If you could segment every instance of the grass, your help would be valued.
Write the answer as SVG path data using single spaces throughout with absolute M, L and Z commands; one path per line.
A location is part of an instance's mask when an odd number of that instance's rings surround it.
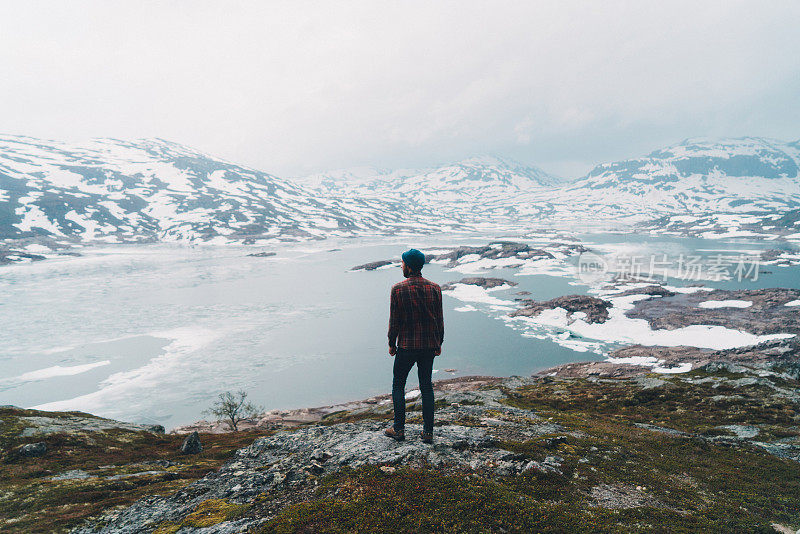
M 261 528 L 260 532 L 288 533 L 293 532 L 448 532 L 513 530 L 518 526 L 521 532 L 547 531 L 551 505 L 544 509 L 531 499 L 522 498 L 508 488 L 487 479 L 440 472 L 436 470 L 405 468 L 388 475 L 375 467 L 367 467 L 354 471 L 346 470 L 325 480 L 316 500 L 292 506 Z M 577 523 L 571 522 L 568 527 L 576 527 Z
M 222 434 L 201 434 L 204 451 L 196 455 L 184 455 L 177 451 L 185 436 L 128 431 L 119 429 L 73 435 L 61 433 L 27 438 L 18 437 L 26 423 L 19 416 L 40 415 L 55 417 L 63 414 L 3 408 L 0 412 L 0 531 L 6 533 L 64 532 L 86 519 L 112 507 L 127 505 L 146 495 L 167 495 L 219 468 L 238 449 L 248 445 L 265 432 L 245 432 Z M 44 441 L 49 451 L 41 458 L 23 458 L 14 452 L 20 444 Z M 52 480 L 53 476 L 70 470 L 81 470 L 91 475 L 88 479 Z M 156 474 L 109 480 L 109 476 L 136 473 L 157 470 Z M 153 460 L 165 460 L 177 464 L 170 467 L 154 465 Z
M 224 500 L 218 499 L 212 499 L 200 503 L 193 512 L 189 514 L 180 522 L 166 522 L 161 524 L 154 530 L 154 534 L 172 534 L 185 527 L 196 528 L 201 528 L 210 527 L 226 521 L 234 520 L 244 514 L 249 507 L 246 505 L 235 504 Z
M 259 533 L 287 533 L 300 532 L 317 533 L 444 532 L 721 532 L 775 532 L 769 525 L 773 518 L 759 518 L 761 502 L 754 502 L 741 506 L 751 495 L 744 492 L 738 500 L 717 502 L 713 495 L 690 495 L 689 505 L 699 507 L 696 511 L 680 507 L 668 507 L 656 500 L 636 508 L 614 510 L 592 506 L 590 498 L 573 485 L 574 472 L 566 475 L 534 473 L 513 477 L 494 479 L 463 471 L 446 471 L 430 468 L 402 468 L 389 475 L 374 466 L 351 471 L 347 470 L 326 479 L 314 499 L 289 507 L 259 529 Z
M 737 424 L 776 426 L 793 435 L 797 435 L 790 429 L 800 424 L 797 406 L 792 400 L 775 396 L 768 385 L 732 386 L 724 379 L 732 377 L 695 372 L 690 378 L 711 378 L 712 381 L 701 383 L 687 381 L 682 377 L 667 379 L 666 386 L 643 389 L 632 381 L 615 379 L 595 380 L 578 379 L 570 381 L 567 390 L 561 381 L 538 384 L 507 392 L 510 404 L 542 412 L 556 411 L 571 414 L 615 417 L 634 423 L 654 424 L 688 432 L 718 434 L 717 426 Z M 800 383 L 793 381 L 788 386 L 797 389 Z

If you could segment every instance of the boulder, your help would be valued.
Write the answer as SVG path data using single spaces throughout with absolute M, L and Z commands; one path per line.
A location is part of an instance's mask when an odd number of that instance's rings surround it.
M 333 456 L 332 454 L 319 448 L 312 451 L 311 458 L 319 462 L 324 462 Z
M 36 457 L 43 456 L 47 451 L 47 446 L 45 442 L 38 442 L 36 443 L 26 444 L 19 447 L 18 450 L 19 454 L 24 457 Z
M 306 467 L 306 471 L 315 475 L 320 475 L 325 472 L 325 468 L 319 463 L 315 461 L 311 461 Z
M 180 452 L 187 454 L 196 454 L 202 451 L 203 447 L 201 441 L 200 441 L 198 432 L 195 431 L 187 437 L 184 441 L 180 448 Z

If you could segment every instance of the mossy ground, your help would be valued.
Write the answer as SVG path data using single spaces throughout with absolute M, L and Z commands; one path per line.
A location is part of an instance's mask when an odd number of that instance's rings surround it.
M 130 504 L 146 495 L 165 495 L 173 492 L 221 466 L 238 449 L 248 445 L 265 432 L 248 432 L 200 435 L 205 450 L 197 455 L 183 455 L 177 450 L 186 436 L 127 431 L 118 429 L 101 432 L 89 432 L 77 435 L 60 433 L 37 437 L 23 438 L 18 437 L 25 425 L 19 416 L 44 415 L 55 417 L 65 414 L 3 408 L 0 412 L 0 522 L 0 532 L 63 532 L 87 518 L 112 507 Z M 18 445 L 41 441 L 47 444 L 48 452 L 42 457 L 24 458 L 14 453 Z M 89 474 L 90 478 L 66 480 L 51 480 L 54 475 L 79 469 Z M 149 471 L 157 473 L 111 480 L 109 476 L 139 473 Z M 177 465 L 164 467 L 154 464 L 154 460 L 167 460 Z
M 232 520 L 244 514 L 249 507 L 246 505 L 235 504 L 219 499 L 212 499 L 203 502 L 191 513 L 179 523 L 171 522 L 166 522 L 161 524 L 154 530 L 154 534 L 172 534 L 184 527 L 201 528 L 213 526 L 223 522 Z
M 554 455 L 563 459 L 561 472 L 532 470 L 521 475 L 503 477 L 480 471 L 436 469 L 428 466 L 406 467 L 387 473 L 376 467 L 345 471 L 325 479 L 312 500 L 288 507 L 261 528 L 261 532 L 579 532 L 775 532 L 772 523 L 800 529 L 800 463 L 772 456 L 749 444 L 714 443 L 717 426 L 731 424 L 757 425 L 765 438 L 798 436 L 798 416 L 795 403 L 776 395 L 767 385 L 755 385 L 732 389 L 728 382 L 742 377 L 695 373 L 682 377 L 668 377 L 666 386 L 646 389 L 629 380 L 548 380 L 508 392 L 507 403 L 534 410 L 539 416 L 564 426 L 565 432 L 522 442 L 504 442 L 500 446 L 535 462 Z M 693 434 L 687 437 L 671 435 L 635 426 L 643 422 Z M 598 490 L 611 491 L 610 501 L 599 499 Z M 614 502 L 615 490 L 629 498 Z
M 790 435 L 800 436 L 798 406 L 792 399 L 775 394 L 775 389 L 767 384 L 734 385 L 734 381 L 753 375 L 696 371 L 690 374 L 664 378 L 666 384 L 659 387 L 644 388 L 631 380 L 579 380 L 543 382 L 514 391 L 507 391 L 511 404 L 539 411 L 610 417 L 626 421 L 665 426 L 677 430 L 703 434 L 720 434 L 719 425 L 752 425 L 782 429 Z M 800 387 L 798 381 L 782 378 L 768 381 L 773 385 L 796 390 Z
M 752 443 L 734 439 L 720 426 L 736 424 L 758 427 L 758 440 L 800 444 L 800 418 L 795 400 L 765 383 L 732 385 L 745 375 L 696 372 L 658 378 L 666 383 L 646 388 L 634 380 L 548 379 L 505 392 L 507 404 L 531 410 L 531 418 L 490 410 L 485 413 L 496 419 L 513 418 L 516 424 L 558 423 L 564 430 L 524 441 L 504 441 L 497 444 L 520 460 L 544 463 L 546 457 L 558 457 L 559 471 L 532 469 L 516 476 L 501 476 L 485 466 L 474 469 L 408 465 L 386 470 L 376 466 L 342 470 L 306 486 L 278 489 L 244 506 L 223 500 L 204 501 L 184 518 L 157 526 L 162 534 L 248 517 L 270 518 L 258 528 L 259 532 L 775 532 L 772 523 L 800 529 L 800 463 L 771 455 Z M 45 439 L 52 452 L 40 459 L 14 459 L 6 455 L 0 487 L 0 530 L 24 532 L 62 530 L 103 509 L 133 501 L 141 495 L 170 493 L 222 464 L 235 449 L 249 444 L 257 435 L 246 433 L 201 436 L 207 450 L 194 457 L 176 453 L 182 437 L 113 431 L 84 437 L 51 436 Z M 183 464 L 154 475 L 111 481 L 99 478 L 59 482 L 47 480 L 53 474 L 78 468 L 97 475 L 151 469 L 126 464 L 162 458 Z M 323 425 L 389 416 L 385 411 L 373 414 L 334 413 Z M 20 431 L 13 418 L 2 415 L 4 437 Z M 785 391 L 797 391 L 797 382 L 783 377 L 771 383 Z M 465 412 L 457 424 L 480 427 L 482 420 Z M 641 427 L 641 423 L 681 431 L 682 436 Z

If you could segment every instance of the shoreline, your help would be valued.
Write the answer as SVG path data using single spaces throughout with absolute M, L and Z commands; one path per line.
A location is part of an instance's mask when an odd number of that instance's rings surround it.
M 628 379 L 650 375 L 657 379 L 659 376 L 683 374 L 715 364 L 719 368 L 735 369 L 739 366 L 767 369 L 779 364 L 789 367 L 798 366 L 797 354 L 800 349 L 800 341 L 789 339 L 770 341 L 748 347 L 723 350 L 702 349 L 688 346 L 668 347 L 633 345 L 624 347 L 612 352 L 607 360 L 566 363 L 539 371 L 525 378 L 545 380 L 556 378 Z M 337 414 L 358 415 L 362 413 L 373 413 L 384 404 L 391 413 L 391 394 L 383 394 L 362 399 L 322 406 L 266 411 L 255 418 L 241 420 L 238 431 L 255 430 L 268 431 L 291 428 L 333 420 Z M 434 392 L 443 394 L 475 391 L 513 379 L 514 375 L 506 377 L 479 375 L 472 375 L 433 381 Z M 224 422 L 200 420 L 190 424 L 177 426 L 169 431 L 170 434 L 184 434 L 194 432 L 215 434 L 232 432 Z M 418 399 L 418 388 L 406 392 L 406 402 Z M 664 365 L 679 371 L 675 372 L 660 372 L 653 369 Z

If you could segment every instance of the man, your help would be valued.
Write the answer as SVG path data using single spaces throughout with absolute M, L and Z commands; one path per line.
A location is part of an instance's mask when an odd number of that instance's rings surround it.
M 389 355 L 394 357 L 392 396 L 394 408 L 394 425 L 384 431 L 386 435 L 400 441 L 405 440 L 405 387 L 408 374 L 416 362 L 423 409 L 423 430 L 420 437 L 424 443 L 433 443 L 434 396 L 431 379 L 434 357 L 440 354 L 444 334 L 441 289 L 438 285 L 422 277 L 421 272 L 425 259 L 423 253 L 415 249 L 411 249 L 402 254 L 402 270 L 406 280 L 392 286 L 390 298 L 390 315 L 388 335 Z

